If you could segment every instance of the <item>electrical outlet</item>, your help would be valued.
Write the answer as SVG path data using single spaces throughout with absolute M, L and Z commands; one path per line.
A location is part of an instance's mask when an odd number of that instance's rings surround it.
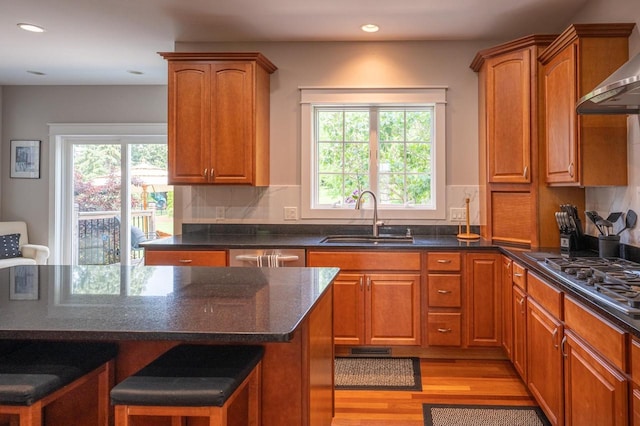
M 454 222 L 459 222 L 466 221 L 466 208 L 450 208 L 450 220 Z
M 225 218 L 225 208 L 221 206 L 217 206 L 215 212 L 216 218 L 217 220 L 221 220 Z
M 296 220 L 298 219 L 297 212 L 297 207 L 284 207 L 284 220 Z

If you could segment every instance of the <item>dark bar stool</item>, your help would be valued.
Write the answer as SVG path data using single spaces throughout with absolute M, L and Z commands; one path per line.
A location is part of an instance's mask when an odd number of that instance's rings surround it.
M 131 416 L 156 416 L 171 417 L 172 425 L 182 425 L 185 417 L 208 417 L 210 426 L 226 426 L 228 421 L 237 421 L 235 415 L 247 415 L 246 424 L 256 426 L 260 423 L 261 361 L 264 351 L 261 346 L 207 345 L 181 345 L 171 349 L 138 372 L 119 383 L 111 390 L 111 402 L 115 407 L 115 426 L 129 426 Z
M 18 426 L 42 426 L 44 422 L 44 408 L 51 403 L 58 400 L 72 391 L 92 380 L 97 380 L 97 394 L 94 402 L 87 410 L 96 412 L 94 425 L 109 426 L 109 392 L 114 382 L 114 359 L 117 353 L 117 345 L 109 343 L 93 343 L 35 341 L 16 348 L 0 356 L 0 414 L 18 416 Z M 79 417 L 75 414 L 70 415 L 71 419 Z

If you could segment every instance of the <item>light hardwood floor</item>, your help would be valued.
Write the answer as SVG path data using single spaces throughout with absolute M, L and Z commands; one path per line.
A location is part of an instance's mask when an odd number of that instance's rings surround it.
M 422 403 L 432 403 L 511 405 L 537 405 L 509 361 L 479 360 L 421 360 L 422 391 L 356 391 L 336 390 L 335 395 L 335 416 L 331 426 L 423 426 Z

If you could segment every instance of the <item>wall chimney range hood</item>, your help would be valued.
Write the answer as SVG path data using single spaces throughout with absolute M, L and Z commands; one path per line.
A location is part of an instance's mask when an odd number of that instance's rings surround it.
M 602 114 L 606 115 L 621 114 L 640 114 L 640 53 L 623 65 L 593 90 L 578 101 L 576 108 L 578 114 Z

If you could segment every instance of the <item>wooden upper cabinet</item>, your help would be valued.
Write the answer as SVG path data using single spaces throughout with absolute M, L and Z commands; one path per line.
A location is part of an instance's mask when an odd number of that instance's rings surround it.
M 168 62 L 168 164 L 170 184 L 242 184 L 266 187 L 269 183 L 269 112 L 270 74 L 276 70 L 275 66 L 260 53 L 203 53 L 170 52 L 161 54 Z
M 551 185 L 597 186 L 607 185 L 627 185 L 627 138 L 626 115 L 576 115 L 576 102 L 628 60 L 628 38 L 635 24 L 576 24 L 571 26 L 540 54 L 539 59 L 543 66 L 544 137 L 546 151 L 546 182 Z
M 531 118 L 531 49 L 526 49 L 487 59 L 487 89 L 486 99 L 488 182 L 523 183 L 529 183 L 531 179 L 531 134 L 530 130 Z

